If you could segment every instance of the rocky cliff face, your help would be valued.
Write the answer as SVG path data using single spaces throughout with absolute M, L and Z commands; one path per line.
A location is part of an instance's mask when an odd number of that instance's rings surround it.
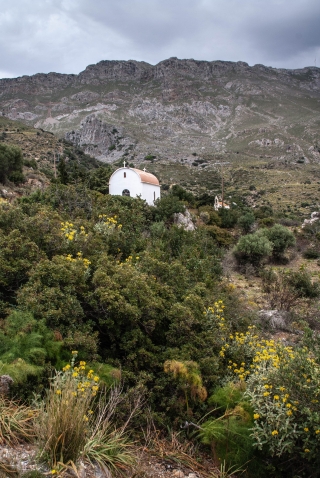
M 123 157 L 127 159 L 141 159 L 147 154 L 154 154 L 158 159 L 192 160 L 192 153 L 200 157 L 205 153 L 216 152 L 244 152 L 256 155 L 269 155 L 274 158 L 308 162 L 319 161 L 320 69 L 315 67 L 293 70 L 276 69 L 259 65 L 251 67 L 243 62 L 180 60 L 171 58 L 154 66 L 144 62 L 130 61 L 102 61 L 95 65 L 91 65 L 78 75 L 68 75 L 53 73 L 0 80 L 0 114 L 55 133 L 84 148 L 86 152 L 102 160 L 111 162 Z

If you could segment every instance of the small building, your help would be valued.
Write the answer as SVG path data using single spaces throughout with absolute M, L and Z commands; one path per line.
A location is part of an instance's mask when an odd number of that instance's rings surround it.
M 117 169 L 111 176 L 109 182 L 109 194 L 114 195 L 129 196 L 134 198 L 139 197 L 144 200 L 150 205 L 154 205 L 154 201 L 160 197 L 160 187 L 159 180 L 153 174 L 146 172 L 146 170 L 140 170 L 135 168 L 131 168 L 124 163 L 124 167 Z
M 218 196 L 215 196 L 214 204 L 214 208 L 216 212 L 219 208 L 230 209 L 230 207 L 227 203 L 220 201 L 219 200 Z

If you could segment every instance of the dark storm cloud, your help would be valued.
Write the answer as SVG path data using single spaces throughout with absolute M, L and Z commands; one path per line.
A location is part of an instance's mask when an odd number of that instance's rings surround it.
M 319 26 L 320 16 L 320 1 L 308 0 L 310 1 L 288 3 L 280 2 L 278 6 L 270 13 L 266 7 L 264 17 L 255 14 L 252 18 L 247 30 L 248 38 L 255 43 L 257 50 L 261 55 L 266 56 L 275 60 L 285 61 L 298 55 L 305 53 L 306 57 L 312 59 L 311 51 L 319 50 L 320 44 L 320 30 Z
M 134 59 L 147 61 L 154 64 L 171 56 L 209 60 L 246 61 L 250 64 L 259 63 L 280 67 L 296 68 L 312 64 L 318 54 L 320 63 L 320 30 L 318 26 L 320 15 L 320 2 L 313 0 L 271 0 L 267 1 L 253 0 L 115 0 L 16 0 L 10 3 L 0 0 L 0 77 L 53 71 L 78 73 L 88 65 L 104 59 Z

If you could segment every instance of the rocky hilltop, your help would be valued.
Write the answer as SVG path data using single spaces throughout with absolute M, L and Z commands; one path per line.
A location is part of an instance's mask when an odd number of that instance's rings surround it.
M 189 162 L 213 153 L 244 154 L 268 157 L 281 161 L 298 162 L 320 162 L 320 152 L 319 128 L 320 122 L 320 68 L 312 67 L 296 70 L 277 69 L 260 65 L 251 66 L 243 62 L 180 60 L 176 58 L 170 58 L 154 66 L 144 62 L 132 61 L 102 61 L 95 65 L 91 65 L 78 75 L 51 73 L 0 80 L 0 115 L 52 132 L 83 148 L 85 152 L 103 161 L 112 162 L 124 158 L 131 160 L 140 160 L 147 155 L 152 155 L 159 159 L 168 159 Z

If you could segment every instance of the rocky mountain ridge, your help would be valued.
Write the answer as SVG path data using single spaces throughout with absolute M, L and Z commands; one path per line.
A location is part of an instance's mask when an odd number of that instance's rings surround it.
M 36 127 L 53 132 L 60 137 L 64 137 L 98 159 L 111 162 L 124 158 L 141 161 L 146 155 L 152 155 L 159 159 L 182 161 L 193 164 L 195 155 L 199 158 L 218 153 L 247 154 L 257 156 L 268 156 L 280 161 L 290 161 L 319 162 L 320 88 L 320 69 L 315 67 L 293 70 L 277 69 L 260 65 L 251 66 L 243 62 L 180 60 L 176 58 L 171 58 L 154 65 L 136 61 L 102 61 L 94 65 L 90 65 L 78 75 L 51 73 L 8 79 L 0 79 L 0 114 L 14 120 L 19 120 Z

